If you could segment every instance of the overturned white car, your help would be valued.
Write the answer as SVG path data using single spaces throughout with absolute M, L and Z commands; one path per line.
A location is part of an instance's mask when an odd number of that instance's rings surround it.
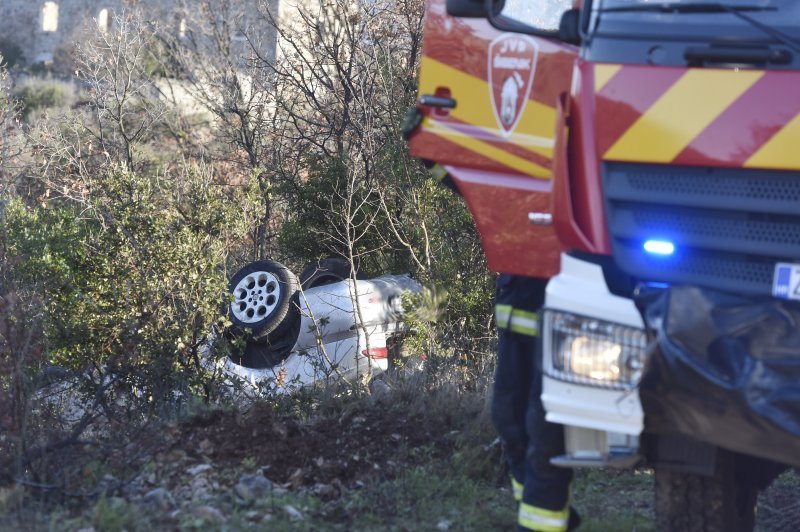
M 329 258 L 310 264 L 298 278 L 282 264 L 267 260 L 250 263 L 233 275 L 229 284 L 232 297 L 229 313 L 233 326 L 228 336 L 241 338 L 244 345 L 221 362 L 223 371 L 253 384 L 273 381 L 280 388 L 289 389 L 332 377 L 345 379 L 387 370 L 392 359 L 399 355 L 400 339 L 405 328 L 402 318 L 402 295 L 407 292 L 418 293 L 421 286 L 407 275 L 387 275 L 367 280 L 352 277 L 349 263 L 343 259 Z

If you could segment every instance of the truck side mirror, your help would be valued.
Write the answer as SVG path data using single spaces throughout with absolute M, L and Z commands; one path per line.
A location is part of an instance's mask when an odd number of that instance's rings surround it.
M 558 39 L 567 43 L 579 45 L 581 41 L 580 29 L 581 21 L 580 11 L 577 9 L 571 9 L 565 12 L 564 12 L 561 18 L 558 31 Z
M 569 8 L 565 5 L 562 10 L 555 9 L 545 10 L 526 9 L 520 10 L 518 4 L 505 4 L 505 0 L 484 0 L 484 8 L 481 16 L 486 17 L 492 26 L 503 31 L 534 35 L 553 39 L 557 39 L 570 44 L 580 44 L 581 38 L 582 11 L 575 8 Z M 463 2 L 467 0 L 448 0 L 448 13 L 450 1 L 459 1 Z M 544 2 L 547 0 L 531 0 Z M 572 2 L 563 2 L 567 4 Z
M 486 0 L 446 0 L 446 10 L 449 15 L 457 17 L 472 18 L 487 18 L 487 5 Z M 505 5 L 505 0 L 489 0 L 493 15 L 496 16 L 501 12 Z
M 457 17 L 474 18 L 486 18 L 486 5 L 485 0 L 446 0 L 446 10 L 449 15 Z

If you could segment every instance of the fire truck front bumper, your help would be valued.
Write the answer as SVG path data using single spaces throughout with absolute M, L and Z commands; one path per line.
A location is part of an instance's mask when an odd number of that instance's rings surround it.
M 638 461 L 638 437 L 643 428 L 644 418 L 637 387 L 645 360 L 647 340 L 642 319 L 632 300 L 614 295 L 609 291 L 601 266 L 564 254 L 561 258 L 561 272 L 548 283 L 542 327 L 544 377 L 542 398 L 548 421 L 565 425 L 567 454 L 552 461 L 557 464 L 569 467 L 584 466 L 628 466 Z

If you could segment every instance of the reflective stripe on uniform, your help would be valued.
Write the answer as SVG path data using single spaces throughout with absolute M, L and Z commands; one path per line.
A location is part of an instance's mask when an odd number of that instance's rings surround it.
M 509 328 L 513 332 L 530 336 L 538 336 L 539 332 L 539 317 L 536 312 L 526 311 L 517 309 L 513 309 L 511 313 L 510 324 Z
M 520 502 L 523 495 L 524 485 L 516 480 L 512 475 L 511 479 L 513 494 L 515 501 Z
M 516 333 L 531 336 L 538 336 L 539 332 L 539 315 L 535 312 L 518 309 L 514 309 L 511 305 L 503 304 L 499 304 L 495 306 L 496 323 L 499 329 L 508 329 Z
M 512 311 L 512 306 L 504 304 L 499 304 L 495 306 L 496 323 L 498 328 L 503 329 L 508 328 L 510 319 Z
M 446 169 L 442 165 L 436 164 L 429 169 L 429 174 L 433 177 L 438 181 L 442 181 L 446 177 L 447 173 Z
M 567 530 L 569 518 L 569 507 L 559 511 L 548 510 L 523 503 L 520 503 L 518 518 L 518 524 L 522 527 L 531 530 L 542 532 L 562 532 Z

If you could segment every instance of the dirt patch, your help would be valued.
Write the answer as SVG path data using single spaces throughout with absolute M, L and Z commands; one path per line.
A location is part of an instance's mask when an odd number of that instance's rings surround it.
M 268 405 L 259 405 L 244 414 L 237 415 L 217 412 L 195 419 L 180 426 L 180 434 L 170 448 L 184 450 L 190 460 L 209 462 L 219 469 L 235 469 L 248 460 L 254 463 L 273 481 L 294 488 L 319 484 L 340 483 L 346 486 L 385 477 L 399 467 L 406 467 L 411 463 L 447 453 L 453 448 L 454 439 L 446 433 L 430 431 L 421 415 L 406 412 L 399 408 L 372 405 L 349 411 L 336 417 L 307 422 L 276 415 Z

